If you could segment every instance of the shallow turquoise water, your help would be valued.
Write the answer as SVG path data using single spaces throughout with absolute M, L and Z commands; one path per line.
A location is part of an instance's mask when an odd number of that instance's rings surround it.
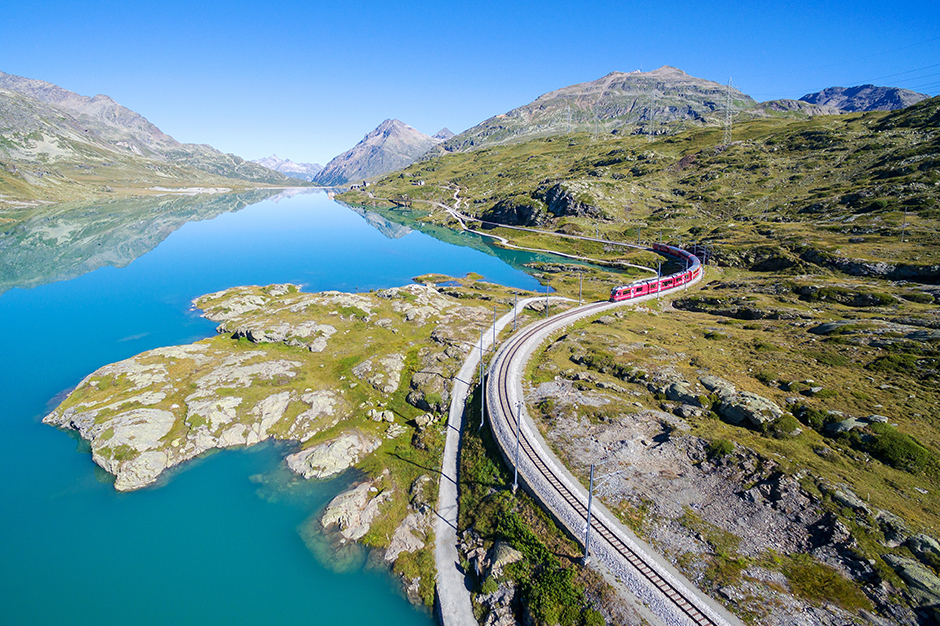
M 239 284 L 300 283 L 307 290 L 364 290 L 407 284 L 413 276 L 433 272 L 461 276 L 473 270 L 494 282 L 535 289 L 536 281 L 516 268 L 527 256 L 512 255 L 510 265 L 490 251 L 443 243 L 416 231 L 392 240 L 320 192 L 260 203 L 207 221 L 186 223 L 152 251 L 120 269 L 105 267 L 71 280 L 28 289 L 13 289 L 0 296 L 0 328 L 4 329 L 2 376 L 0 380 L 0 503 L 0 624 L 58 625 L 65 623 L 186 624 L 431 624 L 431 616 L 411 608 L 385 573 L 361 568 L 338 574 L 314 557 L 304 544 L 297 527 L 349 483 L 349 475 L 324 483 L 290 481 L 281 462 L 285 449 L 269 444 L 241 451 L 224 451 L 182 467 L 160 488 L 118 495 L 76 439 L 38 422 L 56 403 L 55 398 L 98 367 L 155 347 L 190 342 L 213 334 L 214 326 L 189 309 L 192 298 Z

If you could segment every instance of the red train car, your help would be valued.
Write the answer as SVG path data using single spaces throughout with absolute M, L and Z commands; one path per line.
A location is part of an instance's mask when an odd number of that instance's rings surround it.
M 702 266 L 698 257 L 680 248 L 660 243 L 654 243 L 651 248 L 657 252 L 683 260 L 686 264 L 686 269 L 676 273 L 656 278 L 639 281 L 626 285 L 614 287 L 611 291 L 610 301 L 620 301 L 671 290 L 675 289 L 695 281 L 702 275 Z

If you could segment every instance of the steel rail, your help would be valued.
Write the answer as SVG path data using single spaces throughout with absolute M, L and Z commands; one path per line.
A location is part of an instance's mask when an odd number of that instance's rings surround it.
M 531 343 L 541 344 L 538 337 L 550 328 L 561 328 L 577 320 L 620 306 L 626 303 L 598 302 L 564 312 L 550 318 L 531 324 L 509 339 L 499 351 L 491 364 L 487 393 L 489 419 L 501 451 L 508 464 L 512 467 L 515 459 L 512 451 L 516 440 L 516 420 L 513 419 L 512 368 L 519 358 L 525 363 L 527 351 L 536 349 Z M 651 559 L 621 533 L 617 527 L 604 515 L 599 515 L 592 511 L 591 523 L 592 534 L 633 568 L 639 577 L 658 591 L 680 614 L 696 625 L 727 626 L 728 622 L 706 607 L 703 601 Z M 540 452 L 541 448 L 523 427 L 519 439 L 520 446 L 519 475 L 524 485 L 577 537 L 577 526 L 586 530 L 587 512 L 585 497 L 564 478 Z M 553 497 L 564 502 L 575 516 L 573 520 L 550 501 Z M 609 555 L 603 555 L 604 546 L 595 546 L 595 553 L 602 561 L 610 562 Z M 540 483 L 551 491 L 543 497 L 537 493 Z M 656 600 L 648 595 L 647 599 L 658 605 Z

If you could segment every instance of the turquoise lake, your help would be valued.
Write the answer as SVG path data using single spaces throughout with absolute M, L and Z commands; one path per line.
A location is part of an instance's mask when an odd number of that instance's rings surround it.
M 37 231 L 4 232 L 0 238 L 0 272 L 9 288 L 0 295 L 0 326 L 4 331 L 3 375 L 0 381 L 0 417 L 4 431 L 0 443 L 0 595 L 0 625 L 118 624 L 335 624 L 430 625 L 434 617 L 409 605 L 388 573 L 361 565 L 340 572 L 308 549 L 297 529 L 354 479 L 348 474 L 327 482 L 291 481 L 282 461 L 287 448 L 271 444 L 213 454 L 178 468 L 162 486 L 125 494 L 115 492 L 107 475 L 96 467 L 80 441 L 40 422 L 66 391 L 98 367 L 159 346 L 187 343 L 213 335 L 215 325 L 199 317 L 189 303 L 197 296 L 238 285 L 292 282 L 309 291 L 375 289 L 407 284 L 413 277 L 430 272 L 461 276 L 474 271 L 492 282 L 535 290 L 539 284 L 519 268 L 533 256 L 494 250 L 473 235 L 448 236 L 449 244 L 422 233 L 376 222 L 332 201 L 324 192 L 270 198 L 208 219 L 155 226 L 143 219 L 118 227 L 74 221 L 71 216 L 36 220 Z M 95 267 L 107 258 L 119 258 L 124 267 Z M 69 244 L 78 232 L 89 235 L 81 244 Z M 94 206 L 80 212 L 94 220 Z

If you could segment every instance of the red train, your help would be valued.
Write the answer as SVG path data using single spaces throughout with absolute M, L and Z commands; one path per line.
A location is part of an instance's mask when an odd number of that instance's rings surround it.
M 660 243 L 653 243 L 652 250 L 677 258 L 686 262 L 686 269 L 670 275 L 635 282 L 628 285 L 614 287 L 611 291 L 610 301 L 620 301 L 671 290 L 695 281 L 701 276 L 702 266 L 698 257 L 680 248 Z

